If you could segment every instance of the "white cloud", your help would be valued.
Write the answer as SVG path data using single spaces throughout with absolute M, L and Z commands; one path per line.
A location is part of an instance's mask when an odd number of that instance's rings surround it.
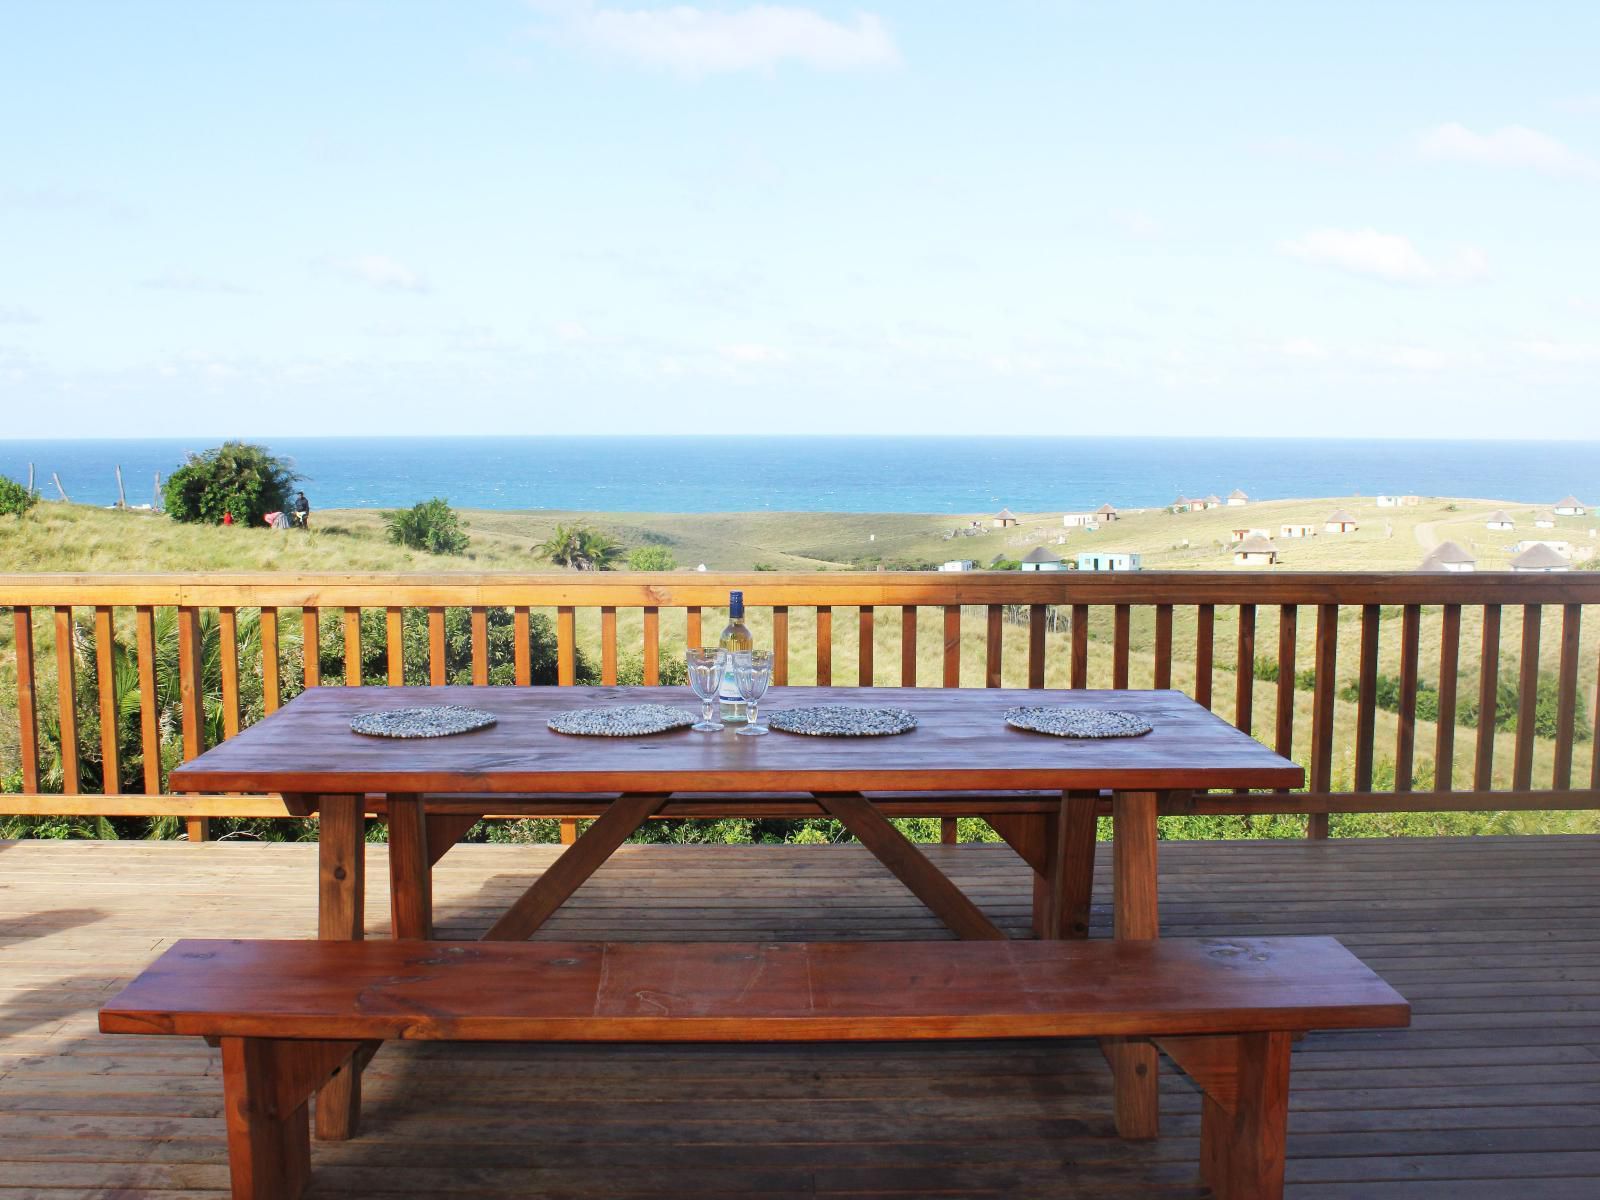
M 41 323 L 39 315 L 31 310 L 17 306 L 0 304 L 0 325 L 28 325 Z
M 1388 365 L 1415 371 L 1440 371 L 1452 365 L 1453 359 L 1451 355 L 1443 351 L 1427 347 L 1415 346 L 1393 346 L 1379 351 L 1376 356 L 1379 361 Z
M 1131 237 L 1142 240 L 1150 240 L 1159 237 L 1162 232 L 1162 225 L 1146 211 L 1135 209 L 1115 211 L 1112 216 L 1119 226 Z
M 1587 115 L 1600 113 L 1600 93 L 1570 97 L 1557 102 L 1556 107 L 1561 110 L 1567 112 Z
M 788 355 L 780 348 L 758 343 L 737 343 L 721 346 L 719 352 L 728 361 L 744 365 L 779 364 L 787 361 Z
M 1309 263 L 1335 267 L 1354 274 L 1400 283 L 1466 282 L 1487 275 L 1487 258 L 1480 249 L 1465 246 L 1447 259 L 1430 259 L 1420 252 L 1408 238 L 1371 229 L 1347 230 L 1330 228 L 1311 231 L 1299 238 L 1283 243 L 1280 248 L 1283 253 Z
M 249 289 L 226 280 L 183 272 L 168 271 L 156 276 L 140 280 L 139 287 L 151 290 L 171 291 L 206 294 L 225 294 L 240 295 L 249 294 Z
M 1320 342 L 1314 339 L 1305 337 L 1291 337 L 1283 341 L 1278 348 L 1282 355 L 1292 358 L 1318 360 L 1326 359 L 1329 355 L 1328 349 Z
M 1552 136 L 1521 126 L 1506 126 L 1491 133 L 1479 134 L 1456 123 L 1449 123 L 1420 135 L 1419 148 L 1426 157 L 1442 160 L 1466 162 L 1505 167 L 1529 169 L 1557 177 L 1600 179 L 1600 162 L 1567 146 Z
M 729 9 L 710 9 L 687 5 L 645 9 L 606 8 L 581 0 L 535 4 L 559 21 L 560 36 L 600 53 L 693 75 L 747 71 L 770 71 L 788 60 L 829 72 L 894 67 L 901 60 L 895 42 L 880 17 L 860 12 L 847 20 L 837 22 L 809 8 L 761 4 Z
M 367 284 L 379 290 L 398 292 L 425 293 L 431 290 L 429 282 L 410 267 L 390 257 L 380 254 L 369 254 L 346 258 L 333 258 L 322 260 L 322 265 L 327 269 L 348 279 Z
M 1563 342 L 1543 339 L 1515 342 L 1515 349 L 1525 355 L 1555 364 L 1580 364 L 1600 361 L 1600 344 Z

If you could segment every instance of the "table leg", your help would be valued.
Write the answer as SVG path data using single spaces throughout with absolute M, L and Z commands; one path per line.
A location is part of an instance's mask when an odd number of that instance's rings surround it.
M 365 797 L 360 795 L 323 796 L 319 803 L 319 939 L 354 941 L 364 938 L 365 844 Z M 315 1107 L 315 1133 L 320 1140 L 343 1140 L 353 1136 L 358 1126 L 360 1106 L 360 1070 L 357 1056 L 318 1089 Z
M 1047 844 L 1046 870 L 1034 878 L 1033 921 L 1035 936 L 1044 939 L 1080 939 L 1088 936 L 1096 847 L 1096 811 L 1097 793 L 1064 793 L 1058 812 L 1045 817 Z
M 483 936 L 483 940 L 525 941 L 578 889 L 631 834 L 667 803 L 667 794 L 626 795 L 611 803 L 577 840 L 564 851 L 539 878 Z
M 432 937 L 431 903 L 432 895 L 428 821 L 421 796 L 415 795 L 392 795 L 387 798 L 392 936 L 396 939 L 426 940 Z
M 1114 936 L 1119 939 L 1148 940 L 1159 937 L 1157 882 L 1157 792 L 1116 792 L 1113 796 Z M 1159 1134 L 1158 1053 L 1153 1044 L 1144 1039 L 1111 1038 L 1102 1043 L 1113 1072 L 1115 1092 L 1115 1117 L 1118 1133 L 1125 1138 L 1154 1138 Z
M 952 930 L 961 938 L 977 940 L 1006 940 L 1006 935 L 867 799 L 858 793 L 817 793 L 816 798 L 825 810 L 836 819 Z

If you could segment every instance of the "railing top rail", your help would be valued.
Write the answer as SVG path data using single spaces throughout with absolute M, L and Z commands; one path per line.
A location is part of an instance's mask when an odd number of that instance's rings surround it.
M 1237 572 L 1144 571 L 1123 573 L 982 571 L 978 572 L 727 572 L 518 574 L 514 573 L 383 574 L 301 573 L 100 575 L 92 574 L 0 574 L 0 607 L 67 605 L 319 606 L 715 606 L 724 603 L 730 587 L 742 589 L 750 605 L 937 605 L 1009 603 L 1083 604 L 1529 604 L 1600 603 L 1600 572 L 1479 572 L 1455 574 L 1376 572 Z

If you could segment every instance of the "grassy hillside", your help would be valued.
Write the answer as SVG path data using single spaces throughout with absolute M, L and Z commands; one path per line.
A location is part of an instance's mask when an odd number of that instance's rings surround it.
M 1532 508 L 1488 500 L 1434 500 L 1415 508 L 1381 509 L 1357 497 L 1262 503 L 1197 513 L 1132 512 L 1094 532 L 1063 529 L 1060 514 L 1024 514 L 1020 527 L 952 537 L 977 518 L 894 514 L 611 514 L 470 512 L 466 516 L 473 542 L 468 557 L 439 557 L 391 546 L 383 535 L 381 514 L 370 511 L 319 512 L 310 535 L 238 528 L 178 526 L 161 516 L 44 503 L 24 519 L 0 518 L 0 572 L 477 570 L 552 571 L 532 551 L 558 521 L 582 520 L 604 528 L 629 545 L 667 544 L 685 568 L 703 562 L 712 570 L 833 570 L 1022 555 L 1044 542 L 1065 558 L 1090 547 L 1138 550 L 1150 569 L 1233 569 L 1227 545 L 1232 527 L 1266 527 L 1278 542 L 1287 570 L 1411 570 L 1435 541 L 1448 537 L 1475 551 L 1485 569 L 1503 565 L 1512 541 L 1533 535 Z M 1347 828 L 1593 828 L 1593 814 L 1532 818 L 1482 814 L 1463 824 L 1444 818 L 1347 819 Z M 1222 607 L 1216 613 L 1214 708 L 1234 718 L 1237 610 Z M 791 681 L 815 680 L 815 614 L 797 610 L 791 617 Z M 856 613 L 840 608 L 834 614 L 833 671 L 838 682 L 855 681 L 858 657 Z M 1300 540 L 1276 539 L 1281 523 L 1321 523 L 1336 506 L 1351 510 L 1362 523 L 1357 533 Z M 1181 607 L 1174 613 L 1175 685 L 1194 690 L 1195 610 Z M 1132 631 L 1132 684 L 1148 686 L 1153 679 L 1154 613 L 1136 611 Z M 929 611 L 919 630 L 919 682 L 933 686 L 941 680 L 941 614 Z M 877 683 L 899 683 L 898 619 L 879 621 L 874 642 Z M 1350 786 L 1354 756 L 1354 705 L 1339 704 L 1336 731 L 1335 786 Z M 1090 685 L 1110 683 L 1111 613 L 1103 612 L 1091 621 Z M 1477 612 L 1464 612 L 1460 666 L 1462 696 L 1475 694 L 1481 626 Z M 985 655 L 982 614 L 974 610 L 964 621 L 963 682 L 981 682 Z M 1025 683 L 1026 629 L 1006 628 L 1003 675 L 1008 686 Z M 1349 609 L 1341 618 L 1338 678 L 1354 679 L 1360 614 Z M 1600 632 L 1591 621 L 1581 649 L 1583 691 L 1592 711 Z M 1400 614 L 1384 611 L 1379 659 L 1390 674 L 1398 672 Z M 1424 613 L 1421 659 L 1424 680 L 1438 674 L 1439 614 Z M 1047 640 L 1047 684 L 1066 686 L 1069 655 L 1065 633 Z M 1254 695 L 1255 734 L 1270 741 L 1275 699 L 1273 684 L 1257 683 Z M 0 632 L 0 707 L 15 693 L 9 622 Z M 1559 612 L 1546 613 L 1540 669 L 1554 675 L 1559 647 Z M 15 717 L 0 711 L 0 776 L 15 768 Z M 1475 731 L 1461 727 L 1457 736 L 1456 786 L 1470 782 Z M 1395 718 L 1380 711 L 1377 738 L 1380 783 L 1394 750 Z M 1257 654 L 1275 659 L 1277 610 L 1258 612 Z M 1419 787 L 1432 777 L 1433 726 L 1421 723 L 1417 733 Z M 1596 545 L 1583 519 L 1537 534 L 1568 539 L 1582 552 Z M 619 636 L 625 655 L 642 643 L 639 612 L 619 612 Z M 1297 663 L 1302 669 L 1311 663 L 1315 613 L 1300 613 Z M 682 619 L 663 613 L 663 655 L 679 653 L 684 637 Z M 1501 643 L 1503 656 L 1514 655 L 1521 639 L 1520 611 L 1507 609 Z M 1511 736 L 1498 735 L 1494 782 L 1507 786 L 1512 759 Z M 1298 759 L 1309 732 L 1311 693 L 1297 692 Z M 598 660 L 598 613 L 582 612 L 579 637 Z M 1484 516 L 1504 507 L 1519 525 L 1511 534 L 1486 531 Z M 1549 784 L 1552 746 L 1541 741 L 1535 767 L 1535 783 Z M 1575 775 L 1587 779 L 1592 746 L 1577 749 Z M 751 615 L 758 641 L 768 640 L 769 613 Z M 49 648 L 49 630 L 39 622 L 40 650 Z M 707 613 L 707 628 L 717 629 L 722 617 Z

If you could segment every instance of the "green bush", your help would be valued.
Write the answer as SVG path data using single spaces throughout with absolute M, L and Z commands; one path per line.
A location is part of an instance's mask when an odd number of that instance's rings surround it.
M 1541 674 L 1536 685 L 1534 723 L 1536 737 L 1555 739 L 1559 730 L 1559 684 L 1555 677 Z M 1520 689 L 1517 683 L 1502 678 L 1497 684 L 1494 724 L 1498 730 L 1516 731 L 1520 703 Z M 1375 703 L 1377 708 L 1390 712 L 1399 712 L 1401 707 L 1401 684 L 1397 677 L 1380 673 L 1375 681 Z M 1438 694 L 1435 686 L 1419 679 L 1417 688 L 1416 717 L 1422 721 L 1437 722 L 1440 714 Z M 1480 722 L 1480 709 L 1477 697 L 1472 695 L 1457 702 L 1456 723 L 1462 727 L 1477 728 Z M 1581 690 L 1575 698 L 1573 737 L 1579 743 L 1593 737 L 1588 722 L 1586 702 Z M 1358 703 L 1360 696 L 1359 684 L 1352 679 L 1340 687 L 1339 698 L 1350 703 Z
M 533 552 L 557 565 L 577 570 L 611 570 L 622 555 L 622 547 L 611 535 L 581 524 L 558 524 L 545 542 L 533 548 Z
M 659 572 L 675 570 L 678 564 L 671 550 L 661 545 L 646 545 L 633 548 L 627 555 L 627 565 L 630 570 Z
M 390 541 L 409 548 L 437 554 L 459 555 L 465 553 L 469 543 L 469 537 L 457 513 L 450 507 L 445 499 L 435 497 L 427 501 L 418 503 L 408 510 L 396 510 L 385 513 L 385 524 Z
M 192 456 L 166 480 L 162 495 L 168 514 L 178 522 L 220 523 L 225 512 L 238 524 L 259 525 L 267 512 L 288 510 L 294 485 L 301 477 L 294 472 L 290 461 L 273 456 L 265 447 L 233 441 Z
M 4 476 L 0 476 L 0 514 L 22 514 L 32 507 L 36 500 L 24 486 Z

